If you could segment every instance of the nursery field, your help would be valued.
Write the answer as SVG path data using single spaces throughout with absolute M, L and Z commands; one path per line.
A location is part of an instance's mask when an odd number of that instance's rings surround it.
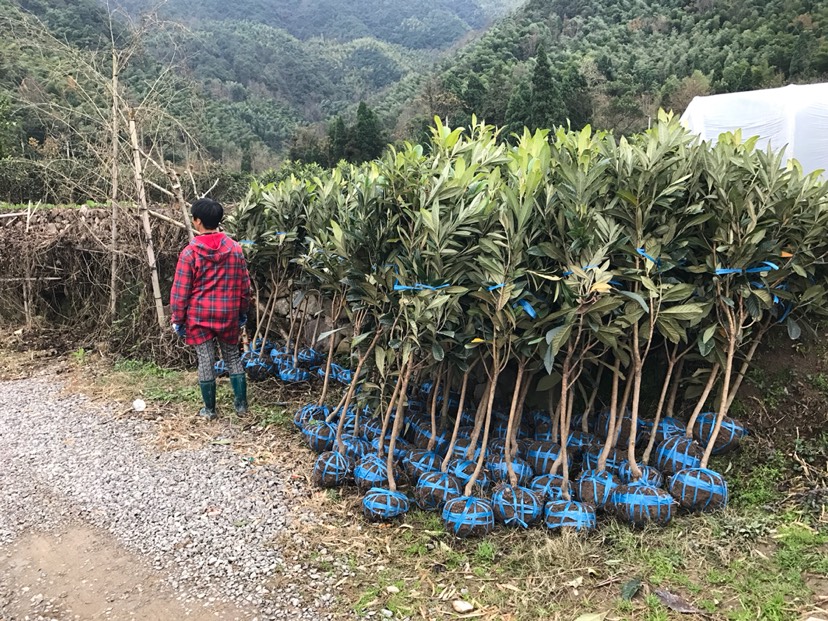
M 114 362 L 93 351 L 79 350 L 56 364 L 53 355 L 2 354 L 2 380 L 36 374 L 57 364 L 69 391 L 90 394 L 96 401 L 118 404 L 121 415 L 150 421 L 155 449 L 175 453 L 219 442 L 246 459 L 278 464 L 296 474 L 301 491 L 294 500 L 297 512 L 318 516 L 300 527 L 310 545 L 299 549 L 288 535 L 274 543 L 319 579 L 306 581 L 302 588 L 312 593 L 331 574 L 343 581 L 332 608 L 338 618 L 485 619 L 695 619 L 774 620 L 828 618 L 828 513 L 828 437 L 824 431 L 828 406 L 828 352 L 822 344 L 795 348 L 784 342 L 763 352 L 737 403 L 737 409 L 758 421 L 738 452 L 714 464 L 726 473 L 734 491 L 728 509 L 710 515 L 678 515 L 668 528 L 633 529 L 611 519 L 601 519 L 596 533 L 585 535 L 499 529 L 484 540 L 460 540 L 449 534 L 436 513 L 413 510 L 401 521 L 389 525 L 368 523 L 361 517 L 361 498 L 353 491 L 316 490 L 307 477 L 315 457 L 293 425 L 293 411 L 309 400 L 309 390 L 289 389 L 273 381 L 253 385 L 254 419 L 205 424 L 191 415 L 198 406 L 193 373 L 162 369 L 152 364 L 128 361 Z M 131 412 L 130 401 L 139 395 L 149 403 L 146 413 Z M 471 612 L 458 615 L 451 606 L 459 600 L 473 605 Z M 231 411 L 229 387 L 223 387 L 224 411 Z M 694 610 L 683 614 L 669 606 Z

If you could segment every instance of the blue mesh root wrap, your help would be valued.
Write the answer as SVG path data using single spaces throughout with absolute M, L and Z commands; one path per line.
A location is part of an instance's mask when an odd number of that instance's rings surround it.
M 313 477 L 314 483 L 318 486 L 326 488 L 331 488 L 343 485 L 346 481 L 351 471 L 351 461 L 338 452 L 328 451 L 320 454 L 316 459 L 313 472 Z
M 520 458 L 513 458 L 512 463 L 512 468 L 518 479 L 518 484 L 523 485 L 528 484 L 534 476 L 533 470 L 529 464 Z M 509 482 L 508 464 L 504 457 L 504 459 L 489 463 L 489 468 L 493 481 L 498 482 Z
M 303 429 L 305 425 L 311 421 L 324 421 L 330 413 L 330 408 L 327 406 L 319 406 L 315 404 L 308 404 L 299 409 L 294 416 L 294 425 L 301 430 Z
M 549 442 L 553 442 L 556 437 L 555 431 L 551 425 L 547 425 L 545 422 L 535 428 L 534 436 L 537 441 Z
M 577 495 L 580 500 L 598 508 L 604 507 L 611 500 L 612 494 L 619 484 L 615 477 L 608 471 L 599 472 L 598 470 L 587 470 L 582 472 L 576 483 Z
M 542 474 L 550 472 L 552 466 L 559 456 L 561 447 L 557 444 L 552 442 L 548 442 L 536 441 L 530 445 L 526 453 L 526 459 L 533 469 L 536 474 Z
M 540 519 L 543 509 L 543 497 L 533 490 L 522 487 L 514 488 L 508 484 L 498 488 L 492 496 L 492 505 L 496 521 L 508 526 L 515 526 L 526 529 Z
M 655 443 L 656 446 L 660 444 L 668 438 L 678 436 L 684 436 L 686 431 L 686 427 L 680 420 L 670 417 L 665 417 L 659 421 L 658 425 L 655 429 L 656 438 Z
M 564 480 L 561 475 L 544 474 L 534 478 L 530 484 L 530 488 L 541 495 L 544 501 L 563 500 L 563 484 Z M 571 495 L 573 491 L 571 483 L 568 483 L 567 488 Z
M 414 444 L 421 448 L 427 448 L 431 441 L 432 437 L 431 425 L 429 421 L 428 426 L 418 427 L 415 434 Z M 434 436 L 435 442 L 433 450 L 438 453 L 443 454 L 447 451 L 450 440 L 445 433 L 439 432 Z
M 569 434 L 567 441 L 567 447 L 575 452 L 579 452 L 584 450 L 592 445 L 597 441 L 594 435 L 590 433 L 586 433 L 579 431 L 574 431 Z
M 662 487 L 664 480 L 663 474 L 653 467 L 639 464 L 641 475 L 637 482 L 654 487 Z M 622 483 L 629 484 L 633 482 L 632 475 L 632 470 L 627 459 L 621 465 L 618 473 Z
M 700 467 L 703 451 L 699 444 L 689 438 L 681 436 L 674 436 L 663 441 L 656 450 L 656 466 L 663 474 L 672 475 L 683 469 Z
M 595 445 L 584 452 L 583 457 L 583 470 L 594 470 L 598 468 L 598 464 L 603 450 L 603 446 Z M 622 453 L 616 449 L 612 448 L 609 451 L 606 463 L 606 469 L 614 473 L 618 473 L 621 464 L 624 460 Z
M 465 486 L 471 478 L 476 468 L 476 461 L 470 460 L 459 460 L 457 461 L 452 461 L 449 465 L 452 474 Z M 487 488 L 490 482 L 484 467 L 475 483 L 482 488 Z
M 367 519 L 374 521 L 386 520 L 390 520 L 406 513 L 409 509 L 409 502 L 407 496 L 403 493 L 376 487 L 369 490 L 363 499 L 363 513 Z
M 672 520 L 672 510 L 675 500 L 668 493 L 661 489 L 644 485 L 623 485 L 616 488 L 612 496 L 612 503 L 618 515 L 637 526 L 642 526 L 650 522 L 660 525 L 666 525 Z
M 737 447 L 741 440 L 747 433 L 745 427 L 735 419 L 725 416 L 715 442 L 712 454 L 719 455 L 729 452 Z M 717 414 L 713 412 L 707 412 L 700 415 L 697 419 L 693 429 L 693 434 L 696 440 L 704 447 L 708 445 L 716 423 Z
M 345 448 L 345 456 L 355 462 L 359 462 L 366 454 L 370 452 L 372 448 L 370 443 L 360 438 L 352 436 L 343 436 L 342 441 Z
M 495 439 L 506 439 L 508 432 L 508 423 L 504 421 L 505 422 L 500 422 L 492 426 L 490 430 L 490 438 Z
M 354 470 L 354 478 L 358 487 L 365 489 L 386 485 L 388 481 L 388 472 L 385 458 L 380 458 L 374 454 L 370 454 L 363 457 Z
M 299 383 L 308 382 L 310 379 L 310 373 L 306 370 L 293 367 L 284 366 L 279 372 L 279 377 L 283 382 L 290 383 Z
M 303 430 L 303 434 L 310 448 L 318 453 L 332 450 L 337 432 L 336 426 L 331 423 L 321 422 L 317 424 L 306 424 Z
M 382 434 L 382 421 L 378 419 L 370 419 L 361 426 L 361 430 L 366 440 L 370 441 Z
M 420 508 L 424 510 L 436 510 L 441 508 L 444 503 L 450 500 L 461 496 L 460 481 L 451 474 L 439 472 L 429 472 L 421 475 L 415 488 L 415 497 Z
M 403 439 L 398 437 L 395 444 L 394 453 L 394 461 L 404 461 L 411 449 L 413 447 Z M 377 451 L 379 450 L 381 437 L 377 436 L 370 442 L 373 449 Z M 383 443 L 386 452 L 388 451 L 390 444 L 390 437 L 387 435 Z
M 458 459 L 465 459 L 467 454 L 468 448 L 470 443 L 469 439 L 458 439 L 452 451 L 452 457 Z M 482 448 L 479 444 L 475 449 L 473 459 L 476 460 L 480 455 Z M 487 449 L 487 455 L 490 453 Z
M 299 351 L 298 356 L 298 361 L 303 364 L 310 366 L 314 366 L 320 363 L 322 358 L 321 354 L 315 350 L 311 348 L 306 348 Z
M 681 506 L 694 511 L 715 510 L 724 508 L 728 501 L 728 489 L 727 484 L 722 475 L 714 470 L 699 468 L 681 470 L 670 479 L 669 490 L 671 494 Z
M 410 451 L 405 461 L 406 468 L 412 480 L 418 480 L 422 474 L 439 470 L 442 462 L 441 456 L 437 453 L 421 449 Z
M 488 534 L 493 530 L 495 521 L 492 505 L 484 499 L 474 497 L 463 496 L 448 501 L 443 508 L 442 517 L 448 529 L 457 536 L 463 537 Z
M 507 441 L 501 438 L 496 439 L 490 439 L 487 445 L 486 457 L 484 458 L 487 460 L 494 457 L 502 457 L 505 453 Z M 479 448 L 474 453 L 479 456 L 480 452 Z
M 544 511 L 544 524 L 548 529 L 573 528 L 578 531 L 584 531 L 593 530 L 596 526 L 596 518 L 594 510 L 588 505 L 574 501 L 551 501 L 546 504 Z

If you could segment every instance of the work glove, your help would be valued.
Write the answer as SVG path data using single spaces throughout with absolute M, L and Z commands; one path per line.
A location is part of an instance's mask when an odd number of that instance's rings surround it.
M 176 335 L 183 339 L 184 338 L 186 337 L 186 331 L 185 326 L 178 324 L 172 324 L 172 328 Z

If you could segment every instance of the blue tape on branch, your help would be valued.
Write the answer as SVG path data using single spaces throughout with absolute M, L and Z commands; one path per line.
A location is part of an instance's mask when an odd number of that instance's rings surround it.
M 436 286 L 426 285 L 428 284 L 417 283 L 412 286 L 401 285 L 397 279 L 392 289 L 396 291 L 438 291 L 450 287 L 450 283 L 446 283 L 442 285 Z
M 715 510 L 724 508 L 728 501 L 728 485 L 720 473 L 709 469 L 695 468 L 680 471 L 672 477 L 669 487 L 669 491 L 682 507 L 695 511 Z
M 363 513 L 368 520 L 375 521 L 382 521 L 394 519 L 408 512 L 409 508 L 409 502 L 407 496 L 403 493 L 381 488 L 372 488 L 367 493 L 363 499 Z
M 487 291 L 491 292 L 502 288 L 506 286 L 506 283 L 501 283 L 487 287 Z
M 255 242 L 251 240 L 246 239 L 238 242 L 240 245 L 245 246 L 254 246 Z
M 594 265 L 588 265 L 581 268 L 583 271 L 587 271 L 591 269 L 596 269 L 600 266 Z M 571 271 L 564 271 L 562 275 L 566 277 L 571 275 L 575 272 Z
M 332 488 L 341 486 L 346 482 L 351 470 L 351 461 L 343 455 L 337 452 L 328 451 L 320 454 L 315 461 L 313 473 L 313 480 L 316 486 L 327 488 Z
M 494 514 L 492 505 L 484 499 L 473 497 L 461 497 L 448 501 L 443 508 L 442 517 L 450 532 L 460 537 L 488 535 L 494 528 Z
M 587 531 L 595 529 L 596 525 L 596 518 L 594 509 L 586 504 L 574 501 L 552 501 L 547 503 L 544 512 L 544 524 L 548 529 L 553 530 L 564 528 L 573 528 L 577 531 Z
M 507 526 L 513 526 L 525 529 L 532 525 L 540 519 L 543 509 L 543 497 L 532 490 L 521 487 L 514 488 L 508 484 L 497 489 L 492 497 L 492 504 L 495 520 Z
M 538 315 L 537 311 L 534 308 L 527 300 L 519 300 L 515 305 L 515 307 L 520 307 L 524 309 L 524 310 L 531 319 L 537 319 Z
M 645 258 L 654 264 L 659 271 L 661 267 L 661 258 L 656 258 L 647 253 L 644 248 L 637 248 L 636 251 L 639 255 Z
M 750 274 L 761 273 L 771 271 L 776 271 L 780 268 L 774 263 L 769 261 L 765 261 L 756 266 L 745 268 L 718 268 L 714 271 L 716 275 L 743 274 Z

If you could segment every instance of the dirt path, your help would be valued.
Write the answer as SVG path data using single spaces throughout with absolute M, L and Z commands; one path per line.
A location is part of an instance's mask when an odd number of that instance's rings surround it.
M 132 619 L 159 621 L 186 618 L 196 621 L 219 619 L 247 619 L 251 613 L 226 603 L 208 603 L 204 606 L 185 606 L 165 583 L 163 574 L 150 570 L 139 556 L 127 550 L 108 534 L 87 524 L 72 524 L 55 533 L 29 532 L 13 543 L 0 548 L 0 618 L 9 621 L 28 619 L 71 620 Z

